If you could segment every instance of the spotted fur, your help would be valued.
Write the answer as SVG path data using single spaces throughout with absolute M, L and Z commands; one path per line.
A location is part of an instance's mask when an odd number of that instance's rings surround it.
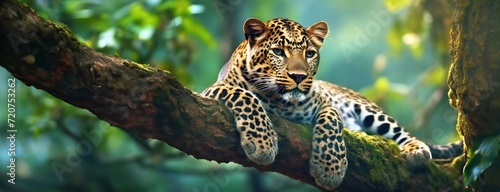
M 244 25 L 245 39 L 237 48 L 230 59 L 223 67 L 215 84 L 203 91 L 202 95 L 220 100 L 233 112 L 238 130 L 241 136 L 241 145 L 249 159 L 256 163 L 266 165 L 273 162 L 278 150 L 278 140 L 266 112 L 277 114 L 281 117 L 296 122 L 313 125 L 312 153 L 310 159 L 310 172 L 318 184 L 327 189 L 332 189 L 340 185 L 345 174 L 348 165 L 342 131 L 344 127 L 380 135 L 386 138 L 394 140 L 400 147 L 411 167 L 421 167 L 427 165 L 432 157 L 430 149 L 426 144 L 410 136 L 394 119 L 383 112 L 377 105 L 363 97 L 358 93 L 349 89 L 320 80 L 312 80 L 318 69 L 320 57 L 319 50 L 328 32 L 328 25 L 324 22 L 319 22 L 306 29 L 294 21 L 283 19 L 274 19 L 266 23 L 254 18 L 247 20 Z

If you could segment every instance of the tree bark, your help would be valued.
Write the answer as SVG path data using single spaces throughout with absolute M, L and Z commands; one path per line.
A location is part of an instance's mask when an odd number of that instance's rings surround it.
M 152 138 L 160 140 L 197 158 L 217 161 L 222 163 L 231 161 L 247 167 L 254 167 L 261 171 L 273 171 L 318 187 L 308 172 L 312 133 L 310 126 L 293 123 L 270 115 L 279 138 L 279 152 L 274 163 L 268 166 L 257 165 L 247 159 L 239 144 L 239 136 L 235 128 L 233 115 L 218 101 L 203 98 L 181 85 L 174 76 L 167 71 L 146 67 L 135 62 L 98 53 L 79 42 L 67 28 L 41 18 L 31 9 L 25 5 L 14 0 L 1 0 L 0 8 L 0 65 L 8 70 L 12 75 L 26 84 L 41 89 L 62 100 L 75 106 L 89 110 L 99 118 L 130 133 L 139 135 L 143 138 Z M 395 143 L 377 136 L 368 136 L 363 133 L 344 130 L 349 166 L 346 176 L 337 191 L 462 191 L 461 176 L 462 163 L 459 158 L 455 161 L 432 162 L 428 167 L 416 170 L 409 170 L 406 162 Z
M 452 62 L 448 78 L 450 104 L 459 111 L 457 128 L 458 132 L 464 136 L 466 150 L 470 149 L 473 151 L 478 148 L 485 137 L 500 134 L 500 96 L 499 92 L 500 80 L 500 22 L 500 2 L 495 0 L 455 0 L 456 8 L 451 35 L 451 49 L 450 54 L 452 58 Z M 498 183 L 498 173 L 500 173 L 500 158 L 497 156 L 496 160 L 490 168 L 485 171 L 476 184 L 476 189 L 483 191 L 500 191 L 500 183 Z

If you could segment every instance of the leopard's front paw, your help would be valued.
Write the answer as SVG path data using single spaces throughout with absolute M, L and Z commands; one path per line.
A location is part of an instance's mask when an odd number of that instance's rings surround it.
M 252 136 L 248 135 L 249 136 L 241 139 L 241 145 L 249 159 L 258 164 L 264 165 L 268 165 L 273 163 L 278 150 L 276 133 L 272 129 L 269 134 L 265 134 L 257 133 Z
M 421 141 L 415 139 L 405 144 L 402 148 L 402 152 L 401 152 L 406 158 L 408 162 L 409 167 L 412 168 L 417 168 L 424 167 L 428 165 L 432 158 L 431 153 L 429 148 L 426 144 Z
M 337 187 L 341 184 L 346 172 L 348 164 L 347 162 L 347 158 L 344 157 L 339 159 L 331 156 L 330 154 L 317 155 L 313 154 L 310 160 L 310 174 L 314 177 L 317 184 L 322 187 L 329 190 L 333 189 Z

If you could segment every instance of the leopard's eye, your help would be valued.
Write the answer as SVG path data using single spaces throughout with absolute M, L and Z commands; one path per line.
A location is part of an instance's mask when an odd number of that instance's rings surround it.
M 275 48 L 274 50 L 273 48 L 273 53 L 279 56 L 285 56 L 285 54 L 284 50 L 279 48 Z
M 305 57 L 306 56 L 307 58 L 311 58 L 315 56 L 316 52 L 317 51 L 310 50 L 306 51 Z

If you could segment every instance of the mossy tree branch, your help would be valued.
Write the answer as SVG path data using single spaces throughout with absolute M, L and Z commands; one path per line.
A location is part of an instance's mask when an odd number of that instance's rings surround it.
M 274 163 L 268 166 L 259 166 L 248 160 L 239 145 L 239 137 L 234 124 L 232 115 L 220 102 L 203 98 L 181 85 L 172 74 L 163 70 L 145 67 L 132 61 L 104 55 L 93 50 L 80 43 L 68 30 L 40 17 L 31 9 L 25 5 L 14 0 L 2 0 L 0 4 L 0 55 L 2 59 L 0 65 L 8 70 L 12 75 L 26 84 L 41 89 L 62 100 L 75 106 L 89 110 L 99 118 L 130 133 L 160 140 L 193 156 L 200 159 L 214 160 L 218 162 L 233 162 L 262 171 L 275 171 L 304 182 L 316 186 L 314 179 L 310 176 L 308 168 L 311 149 L 311 134 L 310 127 L 290 122 L 270 115 L 279 137 L 279 152 Z M 368 136 L 363 133 L 344 131 L 348 153 L 349 167 L 343 182 L 337 190 L 342 191 L 437 191 L 461 190 L 460 164 L 455 169 L 450 162 L 436 164 L 432 163 L 426 168 L 409 171 L 405 159 L 399 156 L 399 151 L 395 143 L 379 137 Z

